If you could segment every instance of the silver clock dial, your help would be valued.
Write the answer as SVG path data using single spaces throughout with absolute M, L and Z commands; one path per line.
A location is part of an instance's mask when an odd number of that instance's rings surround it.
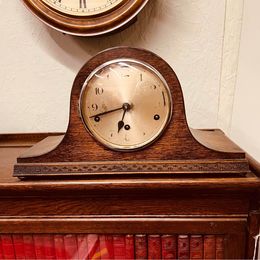
M 128 59 L 114 60 L 104 64 L 93 71 L 86 81 L 80 95 L 80 110 L 81 116 L 86 127 L 93 137 L 106 146 L 115 150 L 134 150 L 142 148 L 150 144 L 159 137 L 166 127 L 171 117 L 172 107 L 171 95 L 166 82 L 159 72 L 147 64 L 139 61 Z

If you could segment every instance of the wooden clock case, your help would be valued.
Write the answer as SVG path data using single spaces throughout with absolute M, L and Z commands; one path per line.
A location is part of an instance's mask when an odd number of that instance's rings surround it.
M 104 13 L 98 15 L 84 16 L 76 16 L 64 14 L 58 11 L 53 9 L 45 4 L 40 0 L 22 0 L 24 3 L 38 18 L 51 27 L 65 33 L 80 36 L 95 36 L 109 33 L 118 29 L 123 28 L 135 20 L 137 15 L 147 3 L 149 0 L 125 0 L 116 7 Z
M 244 153 L 218 130 L 206 131 L 189 129 L 186 120 L 182 92 L 176 76 L 167 63 L 157 56 L 147 51 L 123 47 L 102 52 L 87 62 L 80 71 L 76 78 L 72 89 L 69 126 L 65 135 L 56 136 L 51 134 L 39 135 L 0 135 L 0 235 L 45 235 L 52 237 L 57 234 L 64 236 L 68 234 L 80 235 L 93 234 L 124 235 L 128 234 L 163 235 L 204 235 L 222 236 L 224 240 L 223 251 L 224 259 L 241 259 L 252 258 L 254 251 L 254 237 L 259 233 L 260 221 L 260 165 L 250 162 L 250 173 Z M 96 142 L 85 129 L 78 113 L 78 99 L 81 88 L 88 74 L 101 63 L 119 56 L 144 60 L 160 71 L 167 81 L 172 93 L 174 107 L 172 120 L 161 138 L 152 145 L 143 150 L 125 153 L 112 151 Z M 14 165 L 14 176 L 23 177 L 36 177 L 33 179 L 19 180 L 11 176 Z M 15 158 L 23 151 L 25 156 L 20 156 L 15 164 Z M 73 178 L 65 179 L 65 175 Z M 40 179 L 45 175 L 47 179 Z M 213 147 L 219 151 L 208 148 Z
M 56 137 L 50 137 L 38 143 L 17 159 L 17 162 L 14 167 L 14 176 L 21 177 L 36 177 L 84 176 L 88 178 L 98 176 L 108 177 L 123 176 L 155 177 L 162 176 L 191 175 L 200 176 L 208 175 L 227 176 L 238 176 L 245 175 L 249 172 L 249 167 L 244 153 L 238 149 L 237 152 L 218 151 L 210 148 L 211 144 L 203 144 L 194 138 L 195 132 L 189 128 L 186 120 L 184 102 L 181 87 L 176 75 L 172 69 L 164 60 L 153 53 L 146 50 L 126 47 L 116 47 L 118 48 L 109 49 L 98 54 L 88 61 L 80 70 L 75 79 L 72 89 L 70 111 L 70 118 L 67 131 L 64 136 Z M 173 101 L 173 113 L 171 121 L 167 128 L 159 139 L 151 145 L 139 151 L 129 152 L 123 152 L 113 151 L 98 143 L 86 130 L 79 115 L 79 108 L 78 104 L 80 92 L 83 85 L 89 75 L 95 68 L 108 61 L 119 58 L 128 58 L 146 62 L 159 71 L 166 81 L 170 89 Z

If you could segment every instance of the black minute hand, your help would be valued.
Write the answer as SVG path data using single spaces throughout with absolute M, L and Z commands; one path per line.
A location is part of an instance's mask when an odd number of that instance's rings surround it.
M 100 113 L 97 114 L 89 117 L 90 118 L 91 118 L 103 115 L 117 111 L 123 109 L 123 106 L 119 107 L 121 108 L 118 108 L 107 111 Z

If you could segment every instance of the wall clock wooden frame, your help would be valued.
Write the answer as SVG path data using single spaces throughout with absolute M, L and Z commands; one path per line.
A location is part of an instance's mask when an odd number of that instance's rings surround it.
M 194 138 L 192 131 L 188 126 L 185 114 L 184 102 L 181 87 L 178 78 L 170 66 L 164 60 L 153 53 L 147 50 L 124 47 L 117 47 L 101 52 L 88 61 L 79 72 L 75 79 L 72 89 L 71 97 L 70 118 L 68 128 L 65 135 L 58 138 L 51 137 L 37 144 L 17 159 L 17 163 L 14 168 L 14 176 L 22 177 L 49 176 L 85 176 L 89 177 L 98 176 L 112 177 L 119 176 L 137 176 L 141 177 L 190 175 L 201 176 L 207 175 L 230 176 L 234 175 L 239 176 L 244 175 L 250 172 L 248 164 L 244 153 L 240 151 L 234 152 L 227 152 L 210 149 L 209 144 L 202 144 Z M 79 110 L 78 103 L 81 90 L 87 78 L 93 70 L 104 63 L 119 58 L 130 58 L 145 62 L 149 64 L 162 74 L 169 87 L 173 101 L 173 112 L 171 120 L 167 128 L 159 139 L 151 145 L 139 151 L 131 152 L 120 152 L 111 150 L 98 143 L 86 130 L 79 115 Z
M 82 16 L 78 16 L 68 15 L 58 11 L 48 6 L 40 0 L 22 0 L 24 3 L 38 18 L 51 27 L 65 33 L 80 36 L 93 36 L 105 34 L 126 26 L 133 21 L 136 16 L 148 2 L 148 0 L 125 0 L 114 8 L 104 13 L 98 15 Z

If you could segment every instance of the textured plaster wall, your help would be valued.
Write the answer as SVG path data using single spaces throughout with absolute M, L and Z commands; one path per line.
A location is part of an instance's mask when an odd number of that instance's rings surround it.
M 186 103 L 187 115 L 190 126 L 197 128 L 207 128 L 216 127 L 219 116 L 218 109 L 221 78 L 222 55 L 226 4 L 225 0 L 152 0 L 138 18 L 138 22 L 123 32 L 110 36 L 98 38 L 80 38 L 64 35 L 49 28 L 32 16 L 19 0 L 0 0 L 0 4 L 2 12 L 0 18 L 0 30 L 1 34 L 0 47 L 1 56 L 0 65 L 0 132 L 56 132 L 65 131 L 68 122 L 69 100 L 70 92 L 73 80 L 80 67 L 93 55 L 106 48 L 118 45 L 126 45 L 150 49 L 166 59 L 176 72 L 182 85 Z M 226 0 L 236 2 L 240 0 Z
M 245 150 L 260 162 L 260 77 L 259 79 L 260 71 L 260 34 L 259 36 L 260 28 L 260 15 L 259 17 L 260 4 L 260 0 L 244 0 L 244 12 L 240 47 L 238 68 L 236 88 L 232 116 L 231 127 L 229 132 L 229 136 Z
M 229 134 L 233 110 L 234 96 L 236 85 L 238 63 L 241 32 L 242 23 L 243 19 L 243 10 L 244 0 L 226 0 L 226 6 L 225 21 L 223 39 L 223 48 L 222 57 L 221 74 L 220 85 L 219 100 L 218 123 L 217 127 Z

